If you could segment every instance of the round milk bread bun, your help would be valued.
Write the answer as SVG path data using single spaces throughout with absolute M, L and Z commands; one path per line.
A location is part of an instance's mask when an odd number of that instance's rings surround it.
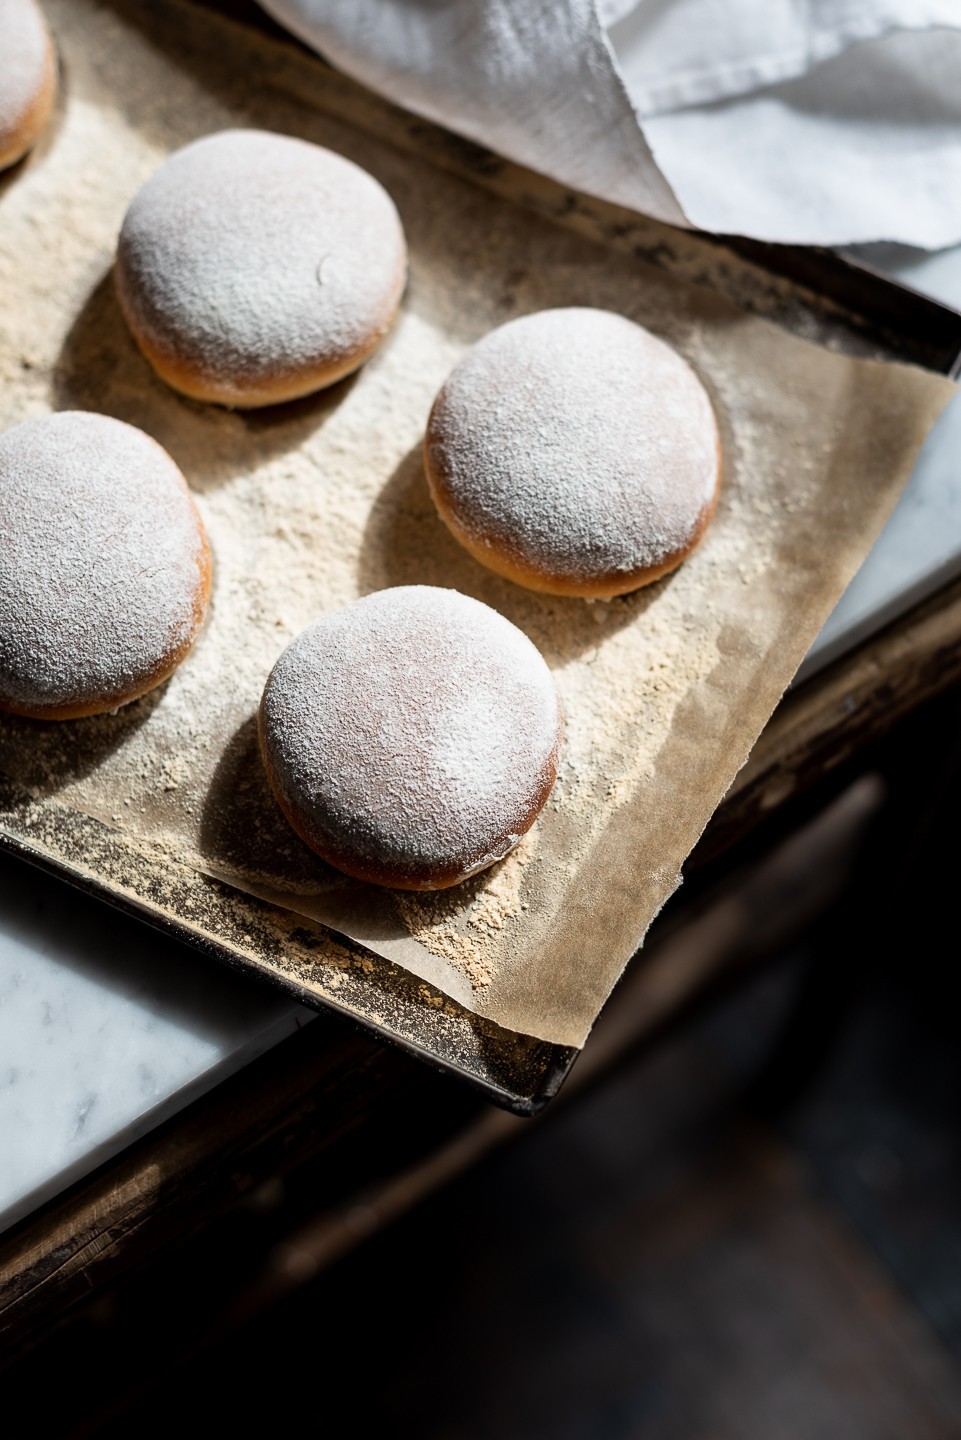
M 718 428 L 710 399 L 691 366 L 671 347 L 625 316 L 598 309 L 575 307 L 542 311 L 510 321 L 486 335 L 465 354 L 444 383 L 432 407 L 425 439 L 425 470 L 438 513 L 461 544 L 483 565 L 528 588 L 555 594 L 606 600 L 654 581 L 677 567 L 699 542 L 714 512 L 721 472 Z
M 351 161 L 321 146 L 289 136 L 256 130 L 229 130 L 198 139 L 171 155 L 143 185 L 130 203 L 119 235 L 115 273 L 120 304 L 136 342 L 159 376 L 174 389 L 198 400 L 239 408 L 266 406 L 299 398 L 333 383 L 357 369 L 381 344 L 395 320 L 406 280 L 407 250 L 401 222 L 393 201 L 377 180 Z
M 504 858 L 533 824 L 555 781 L 562 726 L 560 706 L 552 675 L 538 649 L 515 625 L 483 603 L 449 589 L 415 585 L 391 588 L 367 596 L 322 619 L 296 637 L 278 659 L 268 679 L 260 708 L 260 741 L 266 772 L 281 810 L 299 836 L 327 862 L 357 879 L 410 890 L 434 890 L 450 886 Z
M 185 657 L 203 621 L 210 590 L 210 553 L 201 518 L 179 469 L 161 446 L 137 428 L 106 416 L 84 412 L 63 412 L 25 421 L 0 436 L 0 710 L 41 719 L 67 719 L 112 710 L 135 699 L 167 678 Z
M 56 98 L 57 68 L 55 49 L 45 17 L 36 0 L 3 0 L 0 4 L 0 170 L 13 165 L 32 148 L 49 123 Z

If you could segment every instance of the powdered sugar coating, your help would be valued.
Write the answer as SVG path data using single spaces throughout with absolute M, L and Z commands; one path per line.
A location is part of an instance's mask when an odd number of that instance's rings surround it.
M 233 406 L 264 404 L 305 394 L 354 370 L 384 338 L 394 318 L 406 278 L 406 247 L 400 219 L 389 195 L 371 175 L 347 159 L 310 142 L 261 130 L 229 130 L 205 137 L 172 154 L 140 189 L 129 206 L 119 237 L 116 275 L 121 302 L 136 338 L 167 381 L 185 392 Z
M 0 710 L 40 717 L 69 717 L 111 709 L 143 693 L 169 674 L 190 647 L 202 620 L 209 587 L 209 551 L 200 518 L 178 467 L 157 443 L 134 427 L 109 417 L 83 412 L 65 412 L 26 421 L 0 436 Z
M 0 4 L 0 167 L 8 166 L 20 158 L 35 141 L 48 120 L 52 106 L 55 81 L 55 59 L 49 31 L 41 9 L 35 0 L 3 0 Z
M 719 480 L 718 432 L 711 403 L 699 378 L 675 350 L 626 317 L 602 310 L 572 307 L 539 312 L 508 322 L 481 339 L 456 366 L 435 400 L 426 435 L 426 463 L 435 503 L 455 535 L 484 563 L 531 587 L 558 593 L 608 596 L 629 591 L 675 567 L 699 539 L 713 511 Z
M 262 748 L 267 771 L 282 809 L 300 835 L 327 860 L 358 878 L 414 889 L 440 889 L 488 866 L 510 851 L 536 818 L 555 779 L 561 726 L 559 703 L 553 677 L 538 650 L 517 627 L 489 607 L 450 589 L 407 585 L 374 593 L 321 620 L 294 639 L 277 661 L 265 686 L 260 715 Z

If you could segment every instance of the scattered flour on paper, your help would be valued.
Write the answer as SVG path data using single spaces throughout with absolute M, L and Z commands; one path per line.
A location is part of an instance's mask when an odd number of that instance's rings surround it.
M 188 659 L 164 686 L 116 714 L 58 725 L 11 721 L 0 726 L 0 765 L 34 791 L 102 819 L 132 840 L 208 872 L 288 896 L 290 913 L 313 914 L 345 887 L 288 829 L 269 795 L 257 749 L 255 716 L 267 674 L 290 639 L 320 617 L 372 590 L 420 583 L 456 588 L 501 612 L 537 644 L 556 678 L 567 722 L 557 784 L 533 831 L 506 861 L 448 893 L 387 895 L 392 923 L 464 978 L 488 1017 L 530 1034 L 554 1000 L 551 972 L 537 970 L 538 952 L 565 922 L 565 898 L 591 867 L 608 827 L 629 807 L 675 828 L 675 850 L 691 840 L 689 816 L 710 816 L 703 786 L 743 761 L 746 746 L 737 716 L 746 692 L 769 713 L 801 654 L 781 658 L 773 638 L 808 633 L 863 555 L 863 520 L 851 508 L 886 496 L 833 471 L 832 446 L 845 429 L 864 438 L 863 406 L 851 421 L 854 378 L 826 353 L 798 364 L 798 344 L 713 296 L 531 215 L 303 103 L 279 81 L 249 86 L 243 47 L 204 60 L 142 7 L 113 8 L 75 0 L 47 0 L 69 83 L 54 143 L 32 157 L 0 196 L 0 429 L 53 409 L 92 409 L 129 421 L 157 439 L 183 471 L 202 511 L 215 561 L 209 618 Z M 424 477 L 421 447 L 431 403 L 456 361 L 493 326 L 540 309 L 573 305 L 615 310 L 649 327 L 685 355 L 710 393 L 721 429 L 723 474 L 718 508 L 700 548 L 671 577 L 630 595 L 597 604 L 534 594 L 483 569 L 458 546 L 436 515 Z M 263 412 L 233 412 L 184 400 L 162 385 L 133 344 L 115 298 L 110 267 L 129 198 L 170 152 L 204 133 L 249 124 L 301 135 L 342 153 L 374 174 L 398 204 L 411 251 L 410 282 L 396 329 L 359 374 L 310 399 Z M 485 1002 L 517 963 L 528 965 L 530 1008 L 518 1017 Z M 639 878 L 659 904 L 677 879 L 654 830 Z M 597 1010 L 598 988 L 584 994 L 550 1033 L 585 1034 Z M 597 959 L 612 984 L 628 951 Z M 353 937 L 376 950 L 376 934 Z

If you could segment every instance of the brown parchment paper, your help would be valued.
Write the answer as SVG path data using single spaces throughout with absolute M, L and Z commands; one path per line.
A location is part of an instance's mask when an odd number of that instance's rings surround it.
M 46 0 L 65 68 L 59 123 L 28 163 L 5 178 L 0 196 L 0 425 L 58 408 L 93 408 L 139 425 L 168 448 L 197 494 L 216 556 L 212 614 L 195 649 L 168 684 L 115 715 L 53 725 L 6 718 L 0 724 L 0 768 L 44 797 L 105 821 L 136 843 L 344 932 L 502 1027 L 563 1045 L 581 1045 L 622 968 L 679 879 L 681 866 L 830 611 L 892 510 L 923 438 L 954 386 L 915 368 L 850 358 L 791 336 L 719 298 L 564 230 L 347 125 L 323 109 L 323 67 L 179 5 Z M 414 582 L 453 586 L 501 610 L 538 644 L 557 676 L 568 725 L 560 775 L 547 809 L 519 849 L 492 871 L 437 896 L 401 894 L 349 882 L 320 863 L 287 828 L 268 793 L 257 753 L 254 717 L 266 674 L 289 638 L 324 613 L 376 588 Z M 574 304 L 609 307 L 653 328 L 690 359 L 711 393 L 721 426 L 725 471 L 721 504 L 704 544 L 678 572 L 653 587 L 605 605 L 533 595 L 485 571 L 458 547 L 433 513 L 419 458 L 423 428 L 435 392 L 462 351 L 497 323 L 542 307 Z M 233 413 L 181 399 L 158 382 L 124 330 L 110 279 L 114 242 L 129 198 L 170 150 L 206 132 L 233 125 L 259 125 L 327 144 L 371 170 L 396 198 L 411 245 L 411 279 L 396 332 L 359 375 L 312 399 L 266 412 Z

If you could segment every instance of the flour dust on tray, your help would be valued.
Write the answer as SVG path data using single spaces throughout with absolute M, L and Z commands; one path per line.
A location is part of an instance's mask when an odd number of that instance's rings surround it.
M 35 0 L 2 0 L 0 7 L 0 171 L 16 163 L 34 146 L 50 122 L 57 92 L 57 65 L 54 45 L 43 12 Z
M 330 864 L 359 879 L 410 890 L 441 890 L 487 868 L 510 852 L 535 821 L 556 778 L 562 721 L 554 679 L 539 651 L 519 629 L 490 607 L 450 589 L 405 585 L 374 593 L 326 617 L 297 636 L 277 661 L 265 687 L 260 712 L 261 746 L 268 777 L 282 811 L 299 835 Z

